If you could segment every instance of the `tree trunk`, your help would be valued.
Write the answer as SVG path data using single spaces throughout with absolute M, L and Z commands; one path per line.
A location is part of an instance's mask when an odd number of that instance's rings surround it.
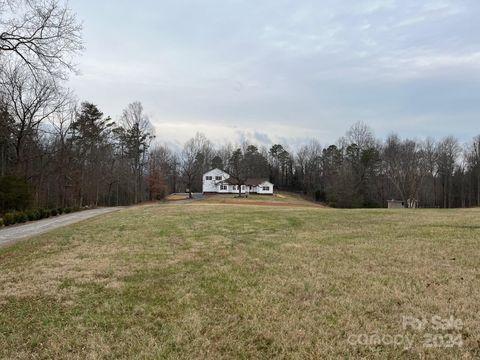
M 477 206 L 480 206 L 480 174 L 477 174 Z
M 192 180 L 193 179 L 189 178 L 188 185 L 188 189 L 189 199 L 192 199 L 193 198 L 191 189 L 192 185 Z

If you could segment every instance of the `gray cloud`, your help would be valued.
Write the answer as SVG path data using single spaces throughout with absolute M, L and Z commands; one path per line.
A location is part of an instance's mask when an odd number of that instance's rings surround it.
M 395 131 L 407 136 L 447 135 L 451 133 L 465 139 L 480 129 L 475 128 L 480 111 L 480 24 L 477 20 L 480 10 L 480 4 L 473 0 L 390 0 L 304 1 L 270 0 L 255 2 L 237 0 L 173 1 L 114 1 L 72 0 L 72 5 L 84 21 L 87 50 L 81 61 L 82 75 L 72 79 L 71 85 L 81 97 L 98 103 L 106 113 L 117 117 L 125 105 L 134 99 L 141 99 L 155 124 L 160 139 L 180 143 L 200 130 L 217 141 L 238 140 L 240 132 L 261 143 L 283 140 L 292 143 L 316 136 L 323 143 L 335 141 L 351 123 L 361 120 L 374 127 L 379 137 Z

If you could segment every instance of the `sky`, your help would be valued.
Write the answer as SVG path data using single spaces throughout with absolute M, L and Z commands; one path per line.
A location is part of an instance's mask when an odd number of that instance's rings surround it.
M 82 22 L 86 50 L 78 61 L 80 73 L 71 78 L 69 84 L 80 100 L 94 102 L 106 114 L 117 120 L 125 107 L 133 101 L 141 101 L 155 129 L 158 141 L 180 145 L 199 131 L 216 143 L 249 141 L 262 145 L 280 142 L 292 146 L 315 138 L 323 144 L 333 143 L 354 123 L 360 121 L 370 126 L 380 139 L 394 132 L 412 138 L 455 136 L 465 142 L 480 132 L 480 3 L 476 0 L 215 0 L 70 0 L 69 4 Z

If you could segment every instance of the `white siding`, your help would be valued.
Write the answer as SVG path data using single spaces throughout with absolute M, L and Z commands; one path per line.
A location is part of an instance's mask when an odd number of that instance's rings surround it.
M 234 191 L 234 185 L 226 184 L 226 189 L 221 189 L 222 182 L 230 178 L 229 174 L 219 169 L 213 169 L 203 175 L 202 182 L 202 189 L 204 193 L 213 193 L 234 194 L 238 194 L 238 188 Z M 249 189 L 249 186 L 244 186 L 240 192 L 244 195 L 247 191 L 253 194 L 257 193 L 258 194 L 273 195 L 274 185 L 267 181 L 257 186 L 252 186 L 252 189 Z M 268 187 L 268 190 L 264 190 L 263 187 Z
M 234 194 L 238 194 L 239 190 L 238 191 L 238 186 L 234 185 L 228 185 L 229 191 L 229 193 Z M 242 194 L 245 194 L 245 187 L 243 187 L 241 191 Z
M 214 193 L 219 192 L 220 187 L 219 183 L 224 180 L 228 179 L 230 177 L 229 174 L 228 174 L 223 171 L 219 169 L 213 169 L 203 175 L 202 184 L 202 189 L 204 193 L 207 192 L 212 192 L 210 193 L 216 192 Z M 207 180 L 207 177 L 211 177 L 211 180 Z M 219 179 L 216 178 L 218 177 Z
M 258 194 L 273 195 L 274 186 L 272 183 L 268 182 L 264 182 L 257 187 L 257 192 Z M 268 190 L 264 190 L 264 187 L 268 187 Z

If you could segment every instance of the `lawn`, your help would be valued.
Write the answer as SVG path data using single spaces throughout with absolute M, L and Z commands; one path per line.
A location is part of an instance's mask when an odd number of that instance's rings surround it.
M 320 203 L 316 203 L 306 200 L 300 195 L 292 193 L 280 193 L 282 192 L 272 195 L 265 195 L 249 194 L 247 198 L 244 193 L 239 199 L 238 194 L 217 194 L 207 195 L 202 203 L 228 204 L 239 205 L 256 205 L 289 206 L 296 207 L 294 206 L 311 207 L 323 207 Z
M 454 358 L 471 359 L 480 357 L 480 245 L 480 210 L 339 210 L 316 207 L 286 206 L 249 206 L 201 201 L 186 203 L 153 204 L 112 213 L 0 249 L 0 358 L 70 358 L 75 359 L 154 358 L 209 359 L 286 358 L 290 359 L 321 358 Z M 431 322 L 423 330 L 403 329 L 403 316 L 429 319 L 433 316 L 462 320 L 462 325 L 450 330 L 433 329 Z M 388 344 L 388 336 L 414 340 L 408 349 L 406 343 Z M 463 342 L 461 346 L 447 347 L 454 338 L 455 345 L 459 335 Z M 431 342 L 430 333 L 438 336 Z
M 168 201 L 175 201 L 184 200 L 188 199 L 188 195 L 184 194 L 172 194 L 166 197 L 167 202 Z

